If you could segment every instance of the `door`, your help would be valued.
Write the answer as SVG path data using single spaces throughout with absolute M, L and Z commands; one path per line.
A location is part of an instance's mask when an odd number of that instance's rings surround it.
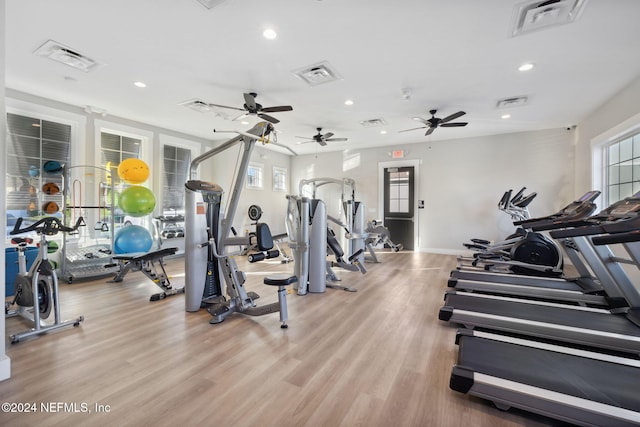
M 405 167 L 390 167 L 384 169 L 384 225 L 389 229 L 390 235 L 390 239 L 396 244 L 402 244 L 405 250 L 414 250 L 414 166 L 407 166 Z

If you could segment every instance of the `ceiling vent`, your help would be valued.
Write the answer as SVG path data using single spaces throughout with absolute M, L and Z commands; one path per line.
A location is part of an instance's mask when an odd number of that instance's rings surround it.
M 511 35 L 516 36 L 549 27 L 573 22 L 580 14 L 584 8 L 587 0 L 552 0 L 542 1 L 538 0 L 532 1 L 530 0 L 519 4 L 515 6 L 514 21 L 512 27 Z
M 49 40 L 33 52 L 37 55 L 43 56 L 85 72 L 88 72 L 101 64 L 94 60 L 84 55 L 73 49 L 52 40 Z
M 311 86 L 315 86 L 326 83 L 332 82 L 341 79 L 337 72 L 332 68 L 328 62 L 324 61 L 324 62 L 319 63 L 296 70 L 292 71 L 296 76 Z
M 212 111 L 212 107 L 206 102 L 199 99 L 190 99 L 192 100 L 185 101 L 179 104 L 180 105 L 192 109 L 201 113 L 207 113 Z
M 361 125 L 368 128 L 369 127 L 383 126 L 387 124 L 386 123 L 383 118 L 378 118 L 374 119 L 366 120 L 360 122 Z
M 213 7 L 217 6 L 225 1 L 226 0 L 196 0 L 201 4 L 206 8 L 209 9 L 215 8 Z
M 518 107 L 526 105 L 528 102 L 528 96 L 519 96 L 515 97 L 506 98 L 498 100 L 496 106 L 500 109 Z

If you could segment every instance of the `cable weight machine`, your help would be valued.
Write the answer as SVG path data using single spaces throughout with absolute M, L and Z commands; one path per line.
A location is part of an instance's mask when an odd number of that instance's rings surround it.
M 222 322 L 226 317 L 235 312 L 253 316 L 259 316 L 280 311 L 281 328 L 286 328 L 287 312 L 285 286 L 297 281 L 296 276 L 282 275 L 267 276 L 264 280 L 265 284 L 278 287 L 278 302 L 258 307 L 254 301 L 260 297 L 254 292 L 247 292 L 244 286 L 246 275 L 238 267 L 234 257 L 242 251 L 230 252 L 228 248 L 246 246 L 249 242 L 248 237 L 232 237 L 232 221 L 235 216 L 253 148 L 258 141 L 264 144 L 269 142 L 269 136 L 274 130 L 273 125 L 267 122 L 260 122 L 246 132 L 235 132 L 240 134 L 211 150 L 195 158 L 190 164 L 190 180 L 185 183 L 185 311 L 194 312 L 206 307 L 213 317 L 209 322 L 214 324 Z M 230 149 L 240 144 L 240 160 L 232 182 L 232 188 L 224 213 L 222 209 L 223 189 L 217 184 L 198 180 L 198 168 L 202 162 Z M 273 240 L 267 224 L 258 224 L 257 234 L 258 248 L 267 251 L 273 248 Z

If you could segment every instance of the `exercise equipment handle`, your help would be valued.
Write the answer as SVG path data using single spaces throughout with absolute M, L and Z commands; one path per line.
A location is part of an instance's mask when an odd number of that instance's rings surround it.
M 80 216 L 73 227 L 65 226 L 58 218 L 52 217 L 48 217 L 41 219 L 26 227 L 22 228 L 21 227 L 23 221 L 23 217 L 17 218 L 17 220 L 13 230 L 8 234 L 12 235 L 25 233 L 33 231 L 47 235 L 54 235 L 60 232 L 72 232 L 77 230 L 81 226 L 85 226 L 84 218 Z

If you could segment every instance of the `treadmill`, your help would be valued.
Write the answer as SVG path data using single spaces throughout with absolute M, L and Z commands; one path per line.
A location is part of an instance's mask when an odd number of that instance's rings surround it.
M 473 395 L 492 401 L 499 409 L 505 410 L 514 407 L 571 423 L 586 426 L 604 426 L 611 427 L 640 425 L 640 397 L 638 382 L 640 375 L 640 359 L 609 354 L 513 337 L 483 331 L 459 330 L 456 341 L 459 346 L 458 363 L 453 367 L 450 379 L 450 388 L 456 391 Z
M 456 342 L 459 346 L 458 361 L 451 371 L 450 388 L 456 391 L 473 395 L 492 401 L 498 408 L 504 410 L 515 407 L 571 423 L 586 426 L 619 426 L 640 425 L 640 396 L 638 382 L 640 375 L 640 360 L 636 355 L 630 356 L 583 349 L 546 342 L 541 342 L 489 332 L 465 329 L 458 331 Z M 640 258 L 640 229 L 624 232 L 621 223 L 603 225 L 606 231 L 615 233 L 592 238 L 595 245 L 623 244 L 636 263 Z
M 628 307 L 617 308 L 608 310 L 595 308 L 477 293 L 461 292 L 448 292 L 445 296 L 445 305 L 440 309 L 439 316 L 440 320 L 461 324 L 469 328 L 480 328 L 506 332 L 636 354 L 640 354 L 640 290 L 627 279 L 618 283 L 628 303 Z M 607 233 L 601 225 L 592 225 L 568 230 L 556 230 L 551 232 L 553 237 L 560 238 L 569 233 L 572 238 L 579 234 L 585 236 Z M 625 221 L 615 224 L 618 232 L 631 231 L 638 228 L 638 217 Z M 598 256 L 610 256 L 611 252 L 607 246 L 598 246 Z M 610 274 L 610 268 L 619 264 L 610 262 L 609 268 L 605 268 L 598 272 L 599 277 Z
M 596 274 L 607 266 L 593 248 L 593 244 L 586 236 L 578 234 L 572 238 L 562 238 L 563 247 L 579 273 L 579 277 L 571 279 L 538 277 L 473 271 L 453 271 L 448 282 L 449 287 L 458 290 L 524 297 L 545 300 L 571 303 L 590 306 L 615 308 L 627 305 L 623 295 L 616 285 L 615 280 L 625 280 L 619 271 L 609 274 L 600 274 L 601 280 L 596 279 L 591 270 L 595 270 Z M 566 226 L 576 226 L 606 221 L 611 222 L 626 219 L 640 213 L 640 193 L 630 198 L 616 203 L 585 221 L 574 219 L 568 221 L 559 216 L 551 221 L 541 219 L 530 224 L 533 230 L 541 231 Z

